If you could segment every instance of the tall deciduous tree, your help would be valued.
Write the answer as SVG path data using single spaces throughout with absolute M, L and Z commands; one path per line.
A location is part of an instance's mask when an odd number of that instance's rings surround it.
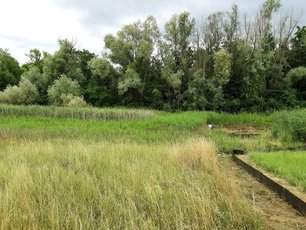
M 217 110 L 223 106 L 224 102 L 224 89 L 225 85 L 229 82 L 230 78 L 231 71 L 232 55 L 226 51 L 225 50 L 221 50 L 217 52 L 216 52 L 213 58 L 214 60 L 214 72 L 213 77 L 209 79 L 208 84 L 209 82 L 209 90 L 212 94 L 211 107 L 213 110 Z
M 45 77 L 48 81 L 48 85 L 52 84 L 55 80 L 59 78 L 64 74 L 68 77 L 79 82 L 79 84 L 83 85 L 85 80 L 84 74 L 83 74 L 81 66 L 81 62 L 78 55 L 77 50 L 74 43 L 65 39 L 63 40 L 59 40 L 59 50 L 54 53 L 54 55 L 50 55 L 44 62 L 43 70 Z
M 188 85 L 191 78 L 191 70 L 193 63 L 193 52 L 192 48 L 191 37 L 194 31 L 195 22 L 194 18 L 190 17 L 189 13 L 185 12 L 178 15 L 174 15 L 170 20 L 165 26 L 165 41 L 161 47 L 161 56 L 164 67 L 163 72 L 164 79 L 168 82 L 170 92 L 172 92 L 168 96 L 171 101 L 173 101 L 172 107 L 175 109 L 181 109 L 183 104 L 182 102 L 183 98 L 184 92 L 188 90 Z
M 116 36 L 112 35 L 107 35 L 104 40 L 106 48 L 110 51 L 108 56 L 113 63 L 119 65 L 121 72 L 121 76 L 118 83 L 118 89 L 121 95 L 125 95 L 125 104 L 133 103 L 126 98 L 135 99 L 141 104 L 143 103 L 144 94 L 148 92 L 143 89 L 149 81 L 152 80 L 152 72 L 154 72 L 154 61 L 153 63 L 155 53 L 160 36 L 160 33 L 155 18 L 150 15 L 144 22 L 138 21 L 132 24 L 124 26 L 117 34 Z
M 85 99 L 89 101 L 96 106 L 110 106 L 116 104 L 118 99 L 118 92 L 117 88 L 118 74 L 114 68 L 108 60 L 104 58 L 95 58 L 97 57 L 91 59 L 88 63 L 89 70 L 91 71 L 89 82 L 85 90 Z

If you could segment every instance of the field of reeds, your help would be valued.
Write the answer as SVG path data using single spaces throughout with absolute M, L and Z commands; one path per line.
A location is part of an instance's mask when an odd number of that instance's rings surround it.
M 99 120 L 126 120 L 143 119 L 151 117 L 158 112 L 156 111 L 144 109 L 136 109 L 114 108 L 99 108 L 89 107 L 79 108 L 67 107 L 45 106 L 39 106 L 35 105 L 27 106 L 18 106 L 14 105 L 0 104 L 0 114 L 6 116 L 14 116 L 31 117 L 35 116 L 44 117 L 54 118 L 75 119 L 81 119 L 86 120 L 90 119 Z

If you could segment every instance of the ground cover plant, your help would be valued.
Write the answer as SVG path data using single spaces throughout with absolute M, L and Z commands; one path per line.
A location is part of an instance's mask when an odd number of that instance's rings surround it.
M 256 164 L 280 177 L 286 179 L 290 183 L 301 188 L 306 192 L 306 151 L 278 151 L 280 152 L 256 153 L 250 153 L 249 156 Z

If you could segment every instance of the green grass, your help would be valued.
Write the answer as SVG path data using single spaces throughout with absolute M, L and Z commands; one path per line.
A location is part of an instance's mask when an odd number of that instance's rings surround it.
M 0 116 L 0 139 L 8 139 L 12 138 L 25 140 L 42 139 L 46 140 L 50 139 L 81 140 L 87 140 L 136 143 L 150 143 L 154 144 L 182 142 L 191 137 L 204 137 L 216 143 L 219 152 L 224 153 L 229 153 L 234 149 L 258 150 L 265 149 L 272 149 L 283 145 L 277 139 L 273 138 L 269 132 L 262 135 L 244 138 L 237 136 L 232 136 L 217 129 L 209 130 L 207 126 L 207 112 L 181 112 L 179 113 L 159 113 L 147 119 L 129 120 L 112 120 L 108 121 L 94 120 L 66 119 L 57 119 L 45 117 Z
M 32 117 L 0 116 L 0 134 L 3 138 L 12 137 L 22 139 L 31 139 L 36 138 L 50 139 L 54 138 L 69 139 L 84 139 L 100 141 L 122 141 L 142 143 L 157 143 L 174 142 L 186 139 L 191 136 L 202 136 L 203 130 L 200 128 L 206 125 L 206 114 L 199 112 L 187 112 L 185 113 L 161 113 L 150 118 L 137 120 L 123 120 L 113 121 L 66 119 L 56 119 L 44 117 Z
M 266 127 L 269 122 L 269 116 L 264 114 L 248 113 L 235 114 L 221 113 L 210 112 L 208 113 L 207 114 L 207 123 L 210 124 L 226 126 L 247 126 Z
M 258 165 L 280 177 L 285 179 L 293 185 L 300 187 L 306 192 L 306 151 L 299 151 L 295 152 L 285 151 L 281 151 L 279 152 L 257 153 L 249 153 L 250 158 L 254 160 Z

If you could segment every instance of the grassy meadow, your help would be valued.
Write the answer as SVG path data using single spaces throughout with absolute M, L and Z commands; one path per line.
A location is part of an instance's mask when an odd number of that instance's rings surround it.
M 235 148 L 251 150 L 267 149 L 282 146 L 295 146 L 301 143 L 284 141 L 269 129 L 271 121 L 269 115 L 252 114 L 232 115 L 207 112 L 186 112 L 170 113 L 150 110 L 108 109 L 85 108 L 80 110 L 60 108 L 38 107 L 39 113 L 34 107 L 0 106 L 0 229 L 158 229 L 260 229 L 264 227 L 260 217 L 253 208 L 247 204 L 238 187 L 228 176 L 230 172 L 218 159 L 217 153 L 228 153 Z M 241 136 L 233 132 L 233 127 L 243 129 L 250 127 L 260 130 L 259 134 Z M 215 129 L 208 129 L 209 122 L 217 125 Z M 89 114 L 100 114 L 95 116 L 85 115 L 77 115 L 84 113 Z
M 253 153 L 249 154 L 250 158 L 259 166 L 280 177 L 286 179 L 290 183 L 295 186 L 302 188 L 306 193 L 306 151 L 278 151 L 280 152 L 257 153 Z

